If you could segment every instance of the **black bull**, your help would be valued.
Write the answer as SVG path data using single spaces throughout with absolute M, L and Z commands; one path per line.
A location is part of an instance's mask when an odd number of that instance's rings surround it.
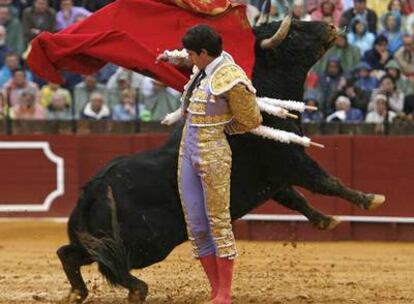
M 59 248 L 58 254 L 72 288 L 68 302 L 81 303 L 86 297 L 88 292 L 80 272 L 80 267 L 98 261 L 99 269 L 111 283 L 129 289 L 129 299 L 133 302 L 143 301 L 147 294 L 147 284 L 128 273 L 132 269 L 143 268 L 163 260 L 178 245 L 188 240 L 177 185 L 177 158 L 182 126 L 178 126 L 164 147 L 131 156 L 121 157 L 110 162 L 85 186 L 69 221 L 70 244 Z M 233 220 L 239 218 L 271 198 L 287 207 L 303 214 L 318 228 L 325 229 L 333 227 L 337 222 L 331 217 L 323 215 L 308 204 L 305 198 L 291 186 L 298 185 L 316 193 L 340 197 L 364 209 L 370 209 L 378 204 L 376 195 L 363 193 L 346 187 L 336 178 L 330 176 L 314 161 L 307 155 L 301 146 L 282 144 L 249 134 L 228 137 L 233 154 L 231 197 L 231 212 Z M 336 36 L 335 28 L 320 22 L 307 23 L 294 21 L 288 35 L 278 47 L 270 50 L 261 50 L 260 41 L 271 36 L 279 26 L 279 22 L 256 28 L 256 62 L 254 70 L 253 81 L 259 96 L 298 100 L 302 99 L 304 81 L 309 68 L 319 59 L 332 44 Z M 264 114 L 264 125 L 301 134 L 300 122 L 279 119 Z

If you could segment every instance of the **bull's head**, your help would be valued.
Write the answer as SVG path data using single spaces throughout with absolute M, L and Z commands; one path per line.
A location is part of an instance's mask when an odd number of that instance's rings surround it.
M 254 31 L 256 38 L 256 44 L 255 48 L 256 60 L 253 75 L 254 85 L 258 91 L 259 96 L 275 97 L 279 98 L 300 100 L 303 96 L 303 87 L 307 72 L 311 67 L 332 45 L 336 37 L 336 28 L 324 22 L 304 22 L 293 20 L 288 16 L 281 22 L 273 22 L 254 27 Z

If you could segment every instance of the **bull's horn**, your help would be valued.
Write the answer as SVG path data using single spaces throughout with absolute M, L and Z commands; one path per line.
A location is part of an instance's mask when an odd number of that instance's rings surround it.
M 264 49 L 271 49 L 277 47 L 286 37 L 289 31 L 291 23 L 291 17 L 292 16 L 288 15 L 283 20 L 278 30 L 277 31 L 271 38 L 265 39 L 261 42 L 261 48 Z

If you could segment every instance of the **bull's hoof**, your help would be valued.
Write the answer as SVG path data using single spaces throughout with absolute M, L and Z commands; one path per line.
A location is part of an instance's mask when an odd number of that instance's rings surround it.
M 368 204 L 366 209 L 369 210 L 373 210 L 379 208 L 385 201 L 386 197 L 384 195 L 374 194 L 369 204 Z
M 329 216 L 322 219 L 316 224 L 316 227 L 320 230 L 329 230 L 333 229 L 342 222 L 338 219 L 339 218 Z
M 148 288 L 146 284 L 144 285 L 139 287 L 139 289 L 130 291 L 128 297 L 128 302 L 133 304 L 137 304 L 144 303 L 146 299 L 148 292 Z
M 59 303 L 64 304 L 79 304 L 83 303 L 87 296 L 87 292 L 82 292 L 78 290 L 71 290 L 68 296 Z

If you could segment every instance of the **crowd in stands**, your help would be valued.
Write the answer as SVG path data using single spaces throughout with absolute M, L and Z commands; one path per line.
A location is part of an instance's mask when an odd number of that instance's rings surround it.
M 414 0 L 288 0 L 293 18 L 304 21 L 325 21 L 339 27 L 342 31 L 332 47 L 311 70 L 306 81 L 304 101 L 308 104 L 318 106 L 319 111 L 303 113 L 302 119 L 306 122 L 365 122 L 376 123 L 391 122 L 396 118 L 412 119 L 414 110 Z M 24 63 L 30 41 L 43 31 L 57 32 L 87 17 L 92 13 L 113 1 L 103 0 L 0 0 L 0 118 L 7 114 L 13 119 L 41 119 L 60 120 L 81 119 L 131 121 L 139 119 L 145 121 L 160 121 L 165 115 L 179 107 L 179 93 L 161 83 L 142 75 L 112 64 L 107 65 L 95 75 L 83 76 L 67 72 L 63 75 L 66 81 L 63 85 L 47 83 L 30 72 Z M 276 21 L 281 20 L 286 13 L 285 1 L 271 0 L 270 19 Z M 247 15 L 252 24 L 258 17 L 263 0 L 251 0 L 247 5 Z M 237 0 L 243 3 L 247 0 Z

